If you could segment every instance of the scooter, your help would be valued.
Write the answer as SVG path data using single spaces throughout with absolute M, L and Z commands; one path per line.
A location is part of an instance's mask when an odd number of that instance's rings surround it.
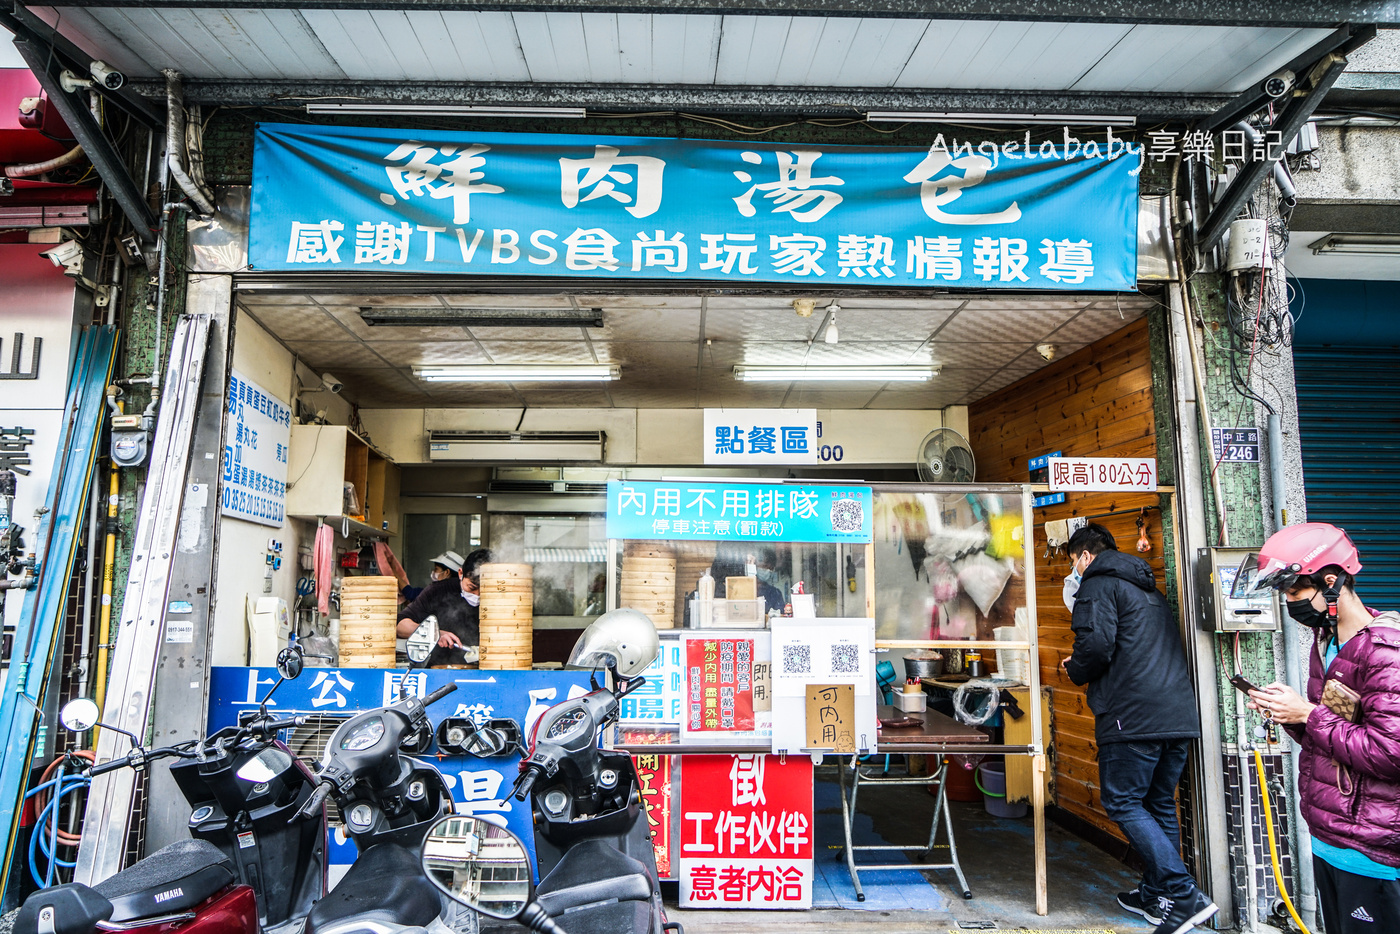
M 137 742 L 126 756 L 93 766 L 93 773 L 177 757 L 176 781 L 191 803 L 191 840 L 170 845 L 92 887 L 70 883 L 31 894 L 16 919 L 16 934 L 89 934 L 101 930 L 166 934 L 171 925 L 181 925 L 181 934 L 271 934 L 275 932 L 390 934 L 404 928 L 433 927 L 441 934 L 460 929 L 455 910 L 423 879 L 415 852 L 429 828 L 452 807 L 446 786 L 436 768 L 401 754 L 401 748 L 423 749 L 433 734 L 425 708 L 455 690 L 451 684 L 422 699 L 402 694 L 394 704 L 351 717 L 332 734 L 314 777 L 274 736 L 302 719 L 272 720 L 265 705 L 282 680 L 299 676 L 304 660 L 298 647 L 292 645 L 278 654 L 279 679 L 251 723 L 177 746 L 144 751 Z M 335 800 L 361 855 L 334 891 L 325 896 L 326 798 Z M 82 732 L 98 724 L 96 704 L 77 700 L 64 708 L 64 726 Z
M 620 698 L 644 684 L 644 678 L 619 679 L 615 663 L 608 663 L 609 687 L 599 687 L 595 677 L 592 692 L 550 707 L 534 725 L 512 794 L 518 801 L 531 797 L 535 831 L 535 853 L 540 880 L 536 901 L 525 899 L 520 904 L 520 920 L 538 932 L 554 932 L 563 924 L 571 934 L 661 934 L 669 929 L 684 934 L 679 923 L 666 922 L 648 819 L 645 814 L 637 773 L 630 754 L 598 748 L 599 733 L 619 718 Z M 463 828 L 440 825 L 428 836 L 434 847 Z M 574 650 L 573 665 L 588 637 L 586 632 Z M 646 666 L 655 655 L 653 634 L 651 657 L 642 660 L 637 670 Z M 491 839 L 500 840 L 500 834 L 490 830 Z M 447 889 L 448 894 L 457 899 L 456 889 Z

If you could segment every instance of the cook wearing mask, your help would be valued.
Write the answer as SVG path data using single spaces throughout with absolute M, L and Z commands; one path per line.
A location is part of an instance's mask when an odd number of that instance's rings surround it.
M 453 552 L 446 552 L 434 560 L 434 581 L 401 613 L 396 629 L 397 636 L 405 638 L 413 633 L 421 622 L 431 614 L 437 618 L 440 630 L 438 645 L 428 659 L 427 667 L 461 664 L 476 661 L 479 637 L 480 567 L 493 559 L 488 549 L 476 549 L 463 560 Z M 439 577 L 437 568 L 442 568 L 449 573 Z

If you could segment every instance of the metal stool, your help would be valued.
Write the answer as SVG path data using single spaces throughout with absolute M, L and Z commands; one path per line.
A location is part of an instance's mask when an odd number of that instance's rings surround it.
M 845 842 L 843 849 L 850 877 L 859 902 L 866 899 L 859 878 L 859 871 L 936 870 L 953 869 L 964 899 L 971 899 L 972 895 L 958 860 L 950 809 L 946 797 L 946 775 L 948 766 L 939 755 L 937 770 L 928 776 L 880 777 L 862 771 L 858 758 L 852 756 L 851 769 L 852 775 L 850 793 L 848 798 L 846 767 L 839 768 Z M 853 845 L 853 827 L 858 791 L 862 784 L 875 786 L 914 785 L 927 787 L 937 783 L 938 789 L 927 845 Z M 921 859 L 927 859 L 935 849 L 940 813 L 946 830 L 951 862 L 944 863 L 912 863 L 856 865 L 855 851 L 886 851 L 921 852 Z

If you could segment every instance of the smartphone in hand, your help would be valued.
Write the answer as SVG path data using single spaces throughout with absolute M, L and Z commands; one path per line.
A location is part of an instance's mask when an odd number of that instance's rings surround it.
M 1230 683 L 1239 690 L 1246 693 L 1259 690 L 1261 689 L 1239 674 L 1235 674 L 1229 677 Z

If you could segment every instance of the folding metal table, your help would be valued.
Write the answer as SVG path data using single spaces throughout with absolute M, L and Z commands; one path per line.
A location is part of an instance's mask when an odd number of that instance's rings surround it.
M 902 728 L 880 728 L 877 754 L 906 754 L 931 753 L 938 765 L 926 776 L 891 777 L 879 775 L 880 769 L 861 767 L 859 757 L 852 757 L 848 789 L 847 767 L 839 768 L 843 816 L 844 853 L 850 877 L 859 901 L 866 900 L 859 877 L 860 872 L 908 870 L 953 870 L 965 899 L 973 897 L 958 860 L 951 815 L 946 796 L 947 765 L 938 753 L 939 747 L 988 743 L 988 735 L 976 728 L 963 725 L 936 711 L 905 714 L 895 708 L 881 705 L 876 710 L 880 719 L 904 715 L 920 720 L 920 725 Z M 937 784 L 938 790 L 927 843 L 922 845 L 854 845 L 853 828 L 858 792 L 862 786 L 915 785 L 929 787 Z M 856 851 L 885 851 L 918 852 L 927 860 L 935 848 L 940 817 L 946 830 L 950 861 L 946 863 L 912 863 L 856 864 Z

